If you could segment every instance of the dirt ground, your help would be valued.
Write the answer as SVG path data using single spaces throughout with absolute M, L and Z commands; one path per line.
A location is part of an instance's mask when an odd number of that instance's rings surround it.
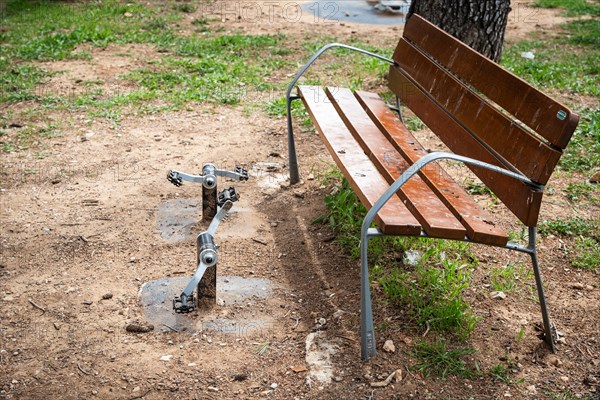
M 387 326 L 377 334 L 378 355 L 367 363 L 359 359 L 359 261 L 350 259 L 335 241 L 329 227 L 310 223 L 325 211 L 323 196 L 332 189 L 312 177 L 332 162 L 316 134 L 300 133 L 297 140 L 303 183 L 289 188 L 285 180 L 287 155 L 285 119 L 268 117 L 257 107 L 247 109 L 243 103 L 237 106 L 207 105 L 184 111 L 125 118 L 118 126 L 99 119 L 88 125 L 85 115 L 49 111 L 51 120 L 68 121 L 63 136 L 50 140 L 52 156 L 37 160 L 32 150 L 2 155 L 0 204 L 0 398 L 14 399 L 81 398 L 124 399 L 214 399 L 218 398 L 329 399 L 443 399 L 548 398 L 548 394 L 568 390 L 581 396 L 596 392 L 600 378 L 600 285 L 596 274 L 572 269 L 560 238 L 540 238 L 540 255 L 552 316 L 565 337 L 557 355 L 551 355 L 536 336 L 541 319 L 537 303 L 524 296 L 510 296 L 499 303 L 484 295 L 484 270 L 522 257 L 486 247 L 475 247 L 481 265 L 467 298 L 481 321 L 468 343 L 478 351 L 473 356 L 484 370 L 509 359 L 514 360 L 512 379 L 525 379 L 521 384 L 504 383 L 490 378 L 424 378 L 406 368 L 415 363 L 407 353 L 422 333 L 407 331 L 376 285 L 374 289 L 375 324 Z M 241 164 L 251 172 L 250 181 L 236 184 L 242 196 L 216 234 L 221 251 L 218 275 L 262 279 L 271 286 L 269 297 L 253 296 L 238 302 L 221 302 L 209 316 L 196 311 L 187 317 L 193 329 L 181 330 L 162 324 L 147 333 L 127 333 L 127 324 L 146 321 L 140 295 L 146 283 L 159 279 L 191 276 L 194 270 L 195 235 L 206 227 L 200 222 L 200 187 L 189 183 L 176 189 L 164 178 L 170 168 L 197 174 L 205 161 L 227 169 Z M 43 90 L 77 92 L 77 80 L 102 80 L 106 86 L 122 84 L 118 76 L 158 55 L 151 46 L 110 46 L 105 49 L 92 49 L 93 59 L 45 63 L 44 68 L 65 71 L 44 84 Z M 397 39 L 402 29 L 398 27 L 327 23 L 305 16 L 291 24 L 276 10 L 271 17 L 265 2 L 261 18 L 250 20 L 230 18 L 222 23 L 226 28 L 251 33 L 284 33 L 301 43 L 306 32 L 334 33 L 341 41 L 356 35 L 378 43 Z M 531 9 L 525 2 L 516 3 L 506 34 L 510 43 L 534 31 L 552 31 L 564 19 L 551 10 Z M 598 214 L 598 209 L 574 209 L 557 189 L 546 197 L 541 216 Z M 370 383 L 382 380 L 397 369 L 403 370 L 403 381 L 374 389 Z M 585 177 L 556 175 L 549 186 L 559 188 Z M 493 211 L 506 229 L 517 226 L 504 209 Z M 234 329 L 206 323 L 217 318 L 221 321 L 239 322 Z M 385 353 L 380 347 L 390 338 L 396 345 L 396 353 Z M 177 223 L 179 211 L 192 217 L 192 223 Z M 293 71 L 280 71 L 279 81 L 288 80 Z M 515 340 L 521 326 L 525 329 L 522 341 Z M 166 205 L 183 205 L 161 213 Z M 233 184 L 221 179 L 220 188 Z

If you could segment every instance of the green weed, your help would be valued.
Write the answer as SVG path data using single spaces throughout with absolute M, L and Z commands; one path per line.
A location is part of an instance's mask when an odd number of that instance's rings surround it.
M 506 384 L 520 384 L 524 382 L 524 378 L 515 381 L 511 379 L 511 374 L 515 365 L 514 361 L 509 361 L 507 365 L 501 364 L 497 364 L 491 367 L 488 373 L 493 378 Z
M 510 261 L 507 265 L 499 268 L 493 268 L 490 272 L 490 284 L 493 291 L 511 292 L 517 290 L 520 284 L 522 284 L 529 280 L 533 277 L 533 273 L 530 268 L 521 263 L 517 263 Z
M 570 183 L 565 190 L 567 198 L 572 202 L 577 202 L 584 199 L 588 199 L 593 203 L 597 203 L 598 201 L 597 197 L 592 194 L 598 190 L 597 186 L 584 182 L 579 183 Z
M 573 267 L 581 269 L 592 270 L 596 270 L 600 265 L 600 241 L 596 238 L 590 238 L 578 237 L 575 242 L 574 249 L 575 258 L 572 262 Z
M 600 167 L 600 109 L 586 109 L 581 112 L 581 118 L 578 127 L 564 153 L 560 160 L 560 164 L 561 168 L 567 171 L 577 171 L 586 173 L 596 168 Z
M 593 232 L 597 232 L 598 227 L 597 225 L 597 221 L 593 220 L 588 220 L 578 217 L 569 217 L 567 218 L 558 218 L 552 221 L 544 220 L 538 226 L 539 233 L 544 236 L 547 236 L 553 234 L 559 236 L 571 236 L 582 235 L 586 236 Z
M 539 0 L 533 4 L 535 7 L 550 8 L 565 8 L 567 16 L 574 16 L 585 15 L 600 16 L 600 5 L 594 3 L 586 0 Z
M 475 350 L 469 347 L 458 347 L 454 349 L 448 349 L 445 341 L 439 340 L 432 343 L 424 341 L 418 341 L 410 355 L 420 361 L 410 369 L 421 372 L 425 378 L 433 374 L 439 378 L 444 379 L 449 375 L 467 378 L 474 376 L 473 370 L 469 368 L 464 360 L 465 357 L 474 354 Z
M 406 126 L 408 130 L 413 131 L 411 132 L 419 131 L 425 128 L 425 124 L 417 117 L 416 116 L 403 114 L 403 121 Z
M 467 264 L 462 264 L 456 259 L 445 259 L 438 265 L 432 265 L 430 257 L 441 254 L 434 245 L 429 251 L 424 254 L 414 271 L 409 272 L 397 267 L 389 267 L 382 271 L 374 269 L 373 276 L 379 276 L 379 282 L 387 297 L 397 306 L 403 309 L 407 316 L 418 325 L 438 332 L 453 332 L 461 339 L 466 339 L 476 326 L 477 319 L 473 314 L 468 304 L 462 298 L 462 293 L 469 287 L 472 269 Z

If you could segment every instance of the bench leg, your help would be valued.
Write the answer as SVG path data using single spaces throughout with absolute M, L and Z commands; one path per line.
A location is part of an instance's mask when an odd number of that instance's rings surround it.
M 536 227 L 529 227 L 529 246 L 533 251 L 529 254 L 531 255 L 536 284 L 542 315 L 545 335 L 545 339 L 554 354 L 556 352 L 555 343 L 555 336 L 553 327 L 550 320 L 545 297 L 542 279 L 537 257 L 536 248 Z
M 295 184 L 299 182 L 299 175 L 297 158 L 296 154 L 295 143 L 293 133 L 292 115 L 291 108 L 291 102 L 297 98 L 294 97 L 286 97 L 287 117 L 288 143 L 288 158 L 290 177 L 290 183 L 291 185 Z
M 361 342 L 361 356 L 363 360 L 367 360 L 376 354 L 376 345 L 373 320 L 368 267 L 368 244 L 369 236 L 364 234 L 361 241 L 361 324 L 360 328 Z

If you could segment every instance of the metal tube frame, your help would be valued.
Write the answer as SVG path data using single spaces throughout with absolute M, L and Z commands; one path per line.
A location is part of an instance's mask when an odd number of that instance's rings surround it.
M 358 48 L 338 43 L 331 43 L 324 46 L 310 58 L 308 62 L 300 69 L 290 84 L 287 90 L 286 95 L 287 128 L 288 130 L 288 157 L 290 177 L 290 184 L 298 183 L 300 179 L 299 175 L 297 158 L 293 134 L 293 130 L 291 110 L 291 105 L 292 101 L 300 98 L 292 95 L 293 88 L 302 76 L 310 67 L 323 53 L 332 48 L 343 48 L 376 58 L 390 64 L 394 64 L 394 61 L 386 57 Z
M 406 170 L 386 191 L 373 206 L 364 218 L 361 229 L 361 325 L 360 329 L 361 339 L 361 357 L 365 360 L 376 354 L 376 343 L 374 330 L 368 268 L 368 240 L 373 237 L 385 235 L 376 228 L 370 228 L 377 213 L 398 190 L 413 176 L 428 163 L 438 160 L 445 159 L 453 160 L 487 169 L 516 179 L 538 190 L 543 191 L 544 186 L 532 181 L 515 170 L 509 170 L 474 159 L 446 152 L 434 152 L 423 157 Z M 299 183 L 299 175 L 297 158 L 293 133 L 291 106 L 292 101 L 299 99 L 299 96 L 293 96 L 292 91 L 298 81 L 310 67 L 323 53 L 332 48 L 343 48 L 376 58 L 393 65 L 394 61 L 386 57 L 358 48 L 338 43 L 332 43 L 323 47 L 311 57 L 307 63 L 299 70 L 287 89 L 286 98 L 290 184 Z M 522 246 L 518 244 L 509 242 L 504 246 L 495 246 L 529 254 L 531 256 L 543 321 L 546 342 L 550 345 L 552 351 L 556 352 L 555 343 L 556 330 L 551 324 L 546 302 L 541 275 L 537 258 L 536 245 L 536 226 L 529 227 L 529 241 L 528 246 Z M 396 99 L 396 108 L 402 120 L 399 99 Z M 423 231 L 419 237 L 430 238 Z M 472 242 L 467 237 L 461 241 Z
M 446 152 L 433 152 L 423 157 L 406 170 L 375 203 L 364 218 L 361 229 L 361 241 L 360 245 L 361 263 L 361 357 L 365 360 L 376 354 L 376 344 L 373 321 L 368 268 L 368 242 L 370 238 L 384 235 L 378 228 L 370 228 L 377 213 L 398 190 L 412 177 L 428 164 L 436 160 L 447 159 L 461 162 L 490 170 L 511 177 L 539 190 L 543 190 L 544 186 L 534 182 L 525 176 L 503 168 L 474 159 Z M 536 227 L 529 227 L 529 242 L 527 247 L 518 244 L 509 242 L 504 246 L 495 246 L 529 254 L 531 256 L 543 321 L 544 325 L 545 339 L 554 353 L 556 351 L 554 343 L 555 339 L 555 331 L 551 324 L 545 298 L 542 279 L 537 259 L 536 248 Z M 423 231 L 419 237 L 430 238 Z M 472 242 L 467 237 L 461 241 Z

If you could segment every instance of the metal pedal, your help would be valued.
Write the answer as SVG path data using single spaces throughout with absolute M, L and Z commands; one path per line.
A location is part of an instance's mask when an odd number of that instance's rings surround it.
M 228 201 L 233 202 L 235 202 L 239 200 L 239 196 L 236 188 L 232 186 L 220 192 L 217 197 L 217 204 L 220 208 L 221 207 Z
M 183 186 L 182 185 L 182 179 L 178 172 L 177 171 L 169 170 L 167 176 L 167 180 L 171 183 L 177 187 Z
M 196 304 L 193 294 L 189 295 L 182 293 L 180 297 L 173 298 L 173 308 L 176 313 L 189 313 L 195 310 Z

